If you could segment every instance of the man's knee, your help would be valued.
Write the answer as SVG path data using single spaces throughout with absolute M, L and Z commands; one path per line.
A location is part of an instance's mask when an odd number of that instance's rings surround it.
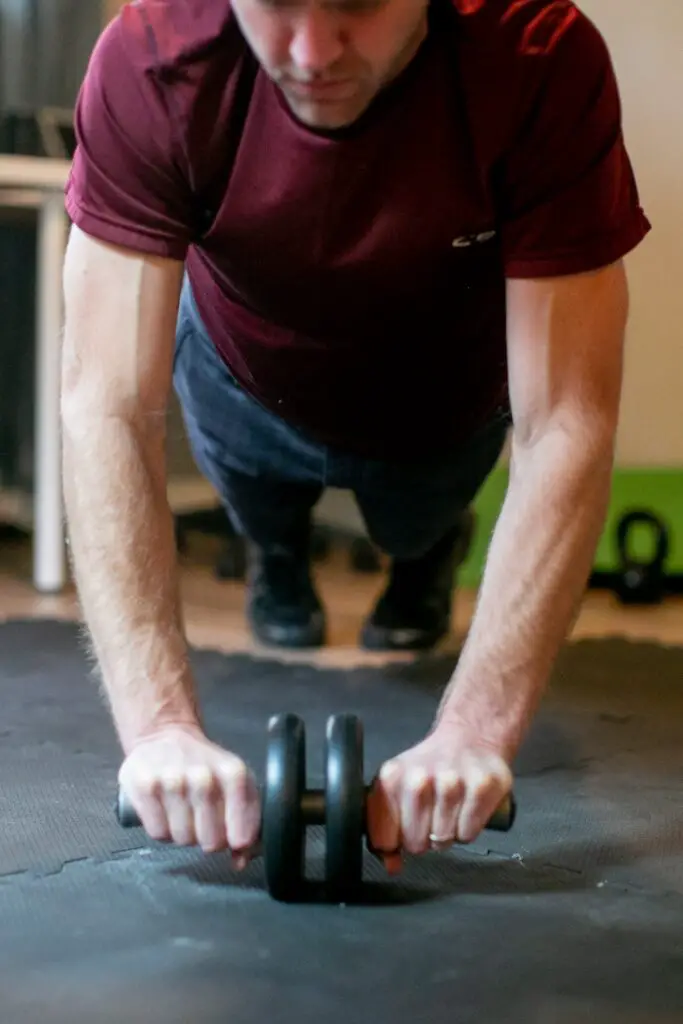
M 365 519 L 369 539 L 378 549 L 391 558 L 401 560 L 416 560 L 424 557 L 442 544 L 462 549 L 460 557 L 464 557 L 472 542 L 475 525 L 475 517 L 471 508 L 467 507 L 453 511 L 452 515 L 440 520 L 408 522 L 399 518 L 382 522 Z
M 380 551 L 391 558 L 401 560 L 416 560 L 426 555 L 448 530 L 448 524 L 440 526 L 436 524 L 427 526 L 425 524 L 398 522 L 370 522 L 366 521 L 366 526 L 370 540 Z

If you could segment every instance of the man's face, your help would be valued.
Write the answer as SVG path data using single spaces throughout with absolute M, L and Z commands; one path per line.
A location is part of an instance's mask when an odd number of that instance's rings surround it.
M 233 9 L 245 38 L 266 72 L 279 86 L 288 105 L 298 119 L 312 128 L 331 130 L 349 126 L 365 111 L 377 94 L 403 70 L 412 59 L 426 35 L 428 0 L 233 0 Z

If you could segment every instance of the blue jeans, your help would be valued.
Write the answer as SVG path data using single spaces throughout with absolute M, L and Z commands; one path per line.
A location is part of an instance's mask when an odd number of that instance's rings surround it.
M 455 526 L 498 460 L 505 441 L 508 424 L 502 417 L 491 423 L 459 450 L 410 462 L 373 460 L 340 451 L 319 443 L 262 406 L 239 385 L 216 350 L 202 322 L 186 278 L 182 293 L 177 326 L 173 381 L 183 414 L 188 441 L 198 468 L 217 491 L 237 532 L 262 547 L 283 543 L 305 530 L 313 507 L 327 486 L 352 491 L 372 542 L 385 553 L 399 559 L 413 559 L 425 554 Z

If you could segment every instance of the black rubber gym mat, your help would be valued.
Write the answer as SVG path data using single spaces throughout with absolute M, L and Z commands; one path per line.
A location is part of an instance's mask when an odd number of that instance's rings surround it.
M 4 1024 L 120 1024 L 211 1024 L 395 1022 L 572 1024 L 596 1019 L 605 1024 L 666 1024 L 683 1018 L 683 649 L 613 639 L 567 645 L 540 714 L 515 767 L 519 820 L 510 835 L 488 833 L 470 848 L 412 859 L 399 880 L 388 880 L 375 860 L 366 859 L 366 895 L 360 906 L 325 906 L 312 885 L 310 903 L 291 907 L 274 903 L 265 891 L 259 861 L 243 876 L 230 872 L 225 858 L 148 844 L 140 831 L 120 831 L 111 813 L 120 755 L 105 708 L 88 669 L 77 627 L 45 620 L 0 625 L 0 815 L 0 1018 Z M 385 758 L 422 738 L 453 666 L 449 659 L 430 659 L 410 665 L 342 672 L 194 650 L 193 661 L 211 735 L 243 755 L 262 776 L 267 718 L 284 709 L 302 714 L 308 726 L 310 784 L 322 782 L 322 734 L 328 714 L 351 709 L 365 722 L 367 779 Z M 325 839 L 316 829 L 308 846 L 310 877 L 320 877 Z

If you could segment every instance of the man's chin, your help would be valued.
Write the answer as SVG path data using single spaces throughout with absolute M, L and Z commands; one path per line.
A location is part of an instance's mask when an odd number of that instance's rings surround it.
M 367 108 L 368 102 L 362 102 L 358 99 L 335 102 L 325 102 L 304 99 L 300 97 L 285 93 L 285 99 L 293 114 L 302 124 L 313 129 L 331 131 L 338 130 L 348 127 L 360 118 Z

